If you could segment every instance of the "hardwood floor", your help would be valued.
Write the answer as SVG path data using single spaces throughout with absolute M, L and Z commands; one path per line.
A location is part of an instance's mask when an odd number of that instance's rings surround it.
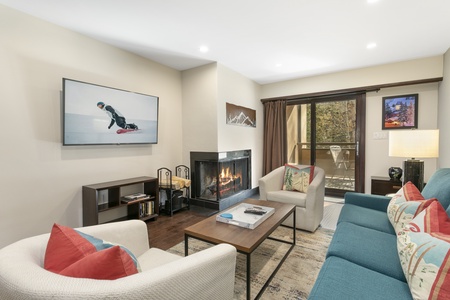
M 184 228 L 199 222 L 216 212 L 210 210 L 193 206 L 191 205 L 191 210 L 183 210 L 175 213 L 172 217 L 162 214 L 154 221 L 147 222 L 147 226 L 149 235 L 150 246 L 165 250 L 170 248 L 184 240 Z
M 217 211 L 215 211 L 191 205 L 191 209 L 177 212 L 171 217 L 162 213 L 155 221 L 148 221 L 147 225 L 149 236 L 150 246 L 165 250 L 169 249 L 184 240 L 184 228 L 185 228 L 203 220 Z M 324 218 L 321 223 L 322 227 L 331 229 L 335 229 L 342 204 L 337 204 L 333 199 L 333 202 L 324 202 Z

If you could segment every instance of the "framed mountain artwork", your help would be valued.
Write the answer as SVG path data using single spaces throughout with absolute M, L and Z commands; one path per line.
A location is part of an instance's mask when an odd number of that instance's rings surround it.
M 226 103 L 226 124 L 233 125 L 243 126 L 248 127 L 256 127 L 256 110 L 255 110 L 241 106 L 235 105 L 230 103 Z

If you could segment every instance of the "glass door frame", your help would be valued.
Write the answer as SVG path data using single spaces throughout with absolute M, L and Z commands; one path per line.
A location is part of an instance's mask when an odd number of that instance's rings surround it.
M 292 99 L 287 102 L 287 106 L 294 105 L 311 104 L 311 122 L 310 126 L 311 130 L 310 153 L 310 164 L 315 166 L 316 158 L 316 104 L 319 103 L 350 100 L 356 100 L 356 121 L 355 144 L 355 192 L 359 192 L 364 193 L 365 189 L 365 130 L 366 108 L 366 92 L 362 93 L 355 93 L 336 95 L 329 95 L 303 99 Z M 349 191 L 327 187 L 325 192 L 327 196 L 343 197 L 344 194 Z

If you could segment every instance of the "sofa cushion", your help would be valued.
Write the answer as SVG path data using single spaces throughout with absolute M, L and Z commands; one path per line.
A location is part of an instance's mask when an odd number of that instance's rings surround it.
M 140 256 L 138 258 L 139 264 L 144 272 L 154 268 L 161 266 L 174 261 L 182 259 L 182 257 L 157 248 L 151 248 Z
M 398 251 L 401 264 L 412 293 L 414 299 L 450 299 L 450 220 L 441 204 L 436 201 L 414 218 L 406 228 L 398 234 Z
M 113 280 L 138 273 L 135 263 L 129 254 L 119 246 L 113 246 L 112 248 L 108 248 L 88 255 L 75 262 L 60 272 L 58 274 L 71 277 L 109 280 Z
M 362 266 L 394 278 L 406 282 L 404 274 L 398 258 L 397 245 L 397 240 L 396 236 L 391 234 L 356 225 L 348 222 L 341 222 L 337 227 L 327 253 L 327 257 L 332 256 L 337 256 Z
M 390 221 L 396 233 L 403 229 L 415 216 L 427 207 L 434 201 L 437 201 L 436 198 L 425 200 L 425 199 L 415 185 L 411 182 L 407 182 L 392 198 L 388 206 L 387 213 Z
M 292 165 L 286 164 L 285 167 L 282 190 L 289 191 L 296 191 L 306 193 L 310 184 L 314 177 L 314 165 L 306 168 L 301 168 L 301 169 L 297 167 Z
M 450 216 L 450 184 L 448 184 L 450 181 L 450 168 L 443 168 L 438 170 L 432 175 L 422 191 L 422 195 L 426 198 L 437 198 L 438 200 L 447 211 Z
M 335 256 L 331 256 L 326 259 L 320 271 L 317 279 L 308 299 L 315 299 L 319 300 L 330 299 L 363 299 L 367 300 L 392 299 L 401 300 L 406 299 L 411 300 L 412 298 L 407 283 L 401 281 L 355 264 L 351 262 Z
M 306 207 L 306 194 L 302 193 L 294 192 L 290 191 L 278 190 L 280 191 L 275 191 L 267 192 L 267 200 L 290 204 L 293 204 L 300 207 Z
M 392 234 L 396 234 L 389 220 L 385 211 L 381 211 L 363 207 L 351 204 L 345 204 L 342 209 L 338 220 L 338 224 L 342 222 L 347 222 L 351 223 L 368 228 Z

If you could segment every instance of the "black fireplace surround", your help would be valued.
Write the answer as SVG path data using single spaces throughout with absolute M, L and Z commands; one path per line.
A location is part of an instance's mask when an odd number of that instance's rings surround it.
M 191 176 L 192 183 L 191 186 L 191 197 L 194 202 L 199 202 L 204 206 L 221 210 L 233 204 L 233 200 L 234 196 L 243 192 L 251 189 L 251 150 L 238 150 L 240 151 L 217 152 L 190 152 Z

